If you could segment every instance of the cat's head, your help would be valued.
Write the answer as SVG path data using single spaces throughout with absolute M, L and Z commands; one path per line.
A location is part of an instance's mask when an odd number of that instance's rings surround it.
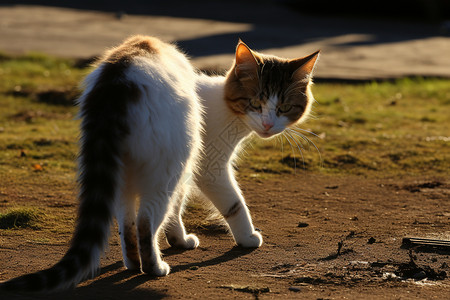
M 282 132 L 288 127 L 301 122 L 308 116 L 313 101 L 314 101 L 310 88 L 314 67 L 319 55 L 319 51 L 305 57 L 290 60 L 261 54 L 252 50 L 240 40 L 237 46 L 234 65 L 228 73 L 225 88 L 225 99 L 230 109 L 237 115 L 254 131 L 263 138 L 268 138 Z

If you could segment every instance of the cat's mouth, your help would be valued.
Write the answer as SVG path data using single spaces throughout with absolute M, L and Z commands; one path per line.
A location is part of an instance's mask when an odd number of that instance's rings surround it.
M 276 133 L 269 132 L 265 131 L 257 131 L 256 133 L 262 138 L 269 138 L 275 135 Z

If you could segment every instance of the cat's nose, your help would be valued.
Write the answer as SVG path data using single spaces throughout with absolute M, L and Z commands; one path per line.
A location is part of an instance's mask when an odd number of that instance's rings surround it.
M 262 124 L 266 132 L 267 131 L 268 131 L 275 125 L 271 122 L 263 122 Z

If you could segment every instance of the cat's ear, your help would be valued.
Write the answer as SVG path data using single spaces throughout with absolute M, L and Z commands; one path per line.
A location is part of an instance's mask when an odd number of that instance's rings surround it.
M 239 78 L 247 77 L 254 78 L 257 74 L 258 67 L 258 63 L 253 53 L 247 45 L 240 40 L 239 41 L 236 49 L 235 66 L 235 75 Z
M 298 81 L 300 81 L 309 80 L 311 77 L 315 66 L 320 53 L 320 50 L 319 50 L 307 56 L 289 61 L 291 67 L 292 75 L 292 79 Z

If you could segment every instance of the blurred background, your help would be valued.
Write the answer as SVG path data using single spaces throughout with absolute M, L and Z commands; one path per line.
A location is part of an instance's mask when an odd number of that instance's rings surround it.
M 0 3 L 0 50 L 9 53 L 23 54 L 32 51 L 37 51 L 64 57 L 88 59 L 99 55 L 107 48 L 117 44 L 131 34 L 144 34 L 157 36 L 167 41 L 175 42 L 192 57 L 195 65 L 204 70 L 214 71 L 227 69 L 231 63 L 236 43 L 240 37 L 253 49 L 276 55 L 292 58 L 304 56 L 318 49 L 322 49 L 322 57 L 315 76 L 322 79 L 357 80 L 388 79 L 409 76 L 450 77 L 450 0 L 427 0 L 331 1 L 327 0 L 307 1 L 302 0 L 230 1 L 150 1 L 138 0 L 118 1 L 114 0 L 74 1 L 38 0 L 30 1 L 1 1 Z

